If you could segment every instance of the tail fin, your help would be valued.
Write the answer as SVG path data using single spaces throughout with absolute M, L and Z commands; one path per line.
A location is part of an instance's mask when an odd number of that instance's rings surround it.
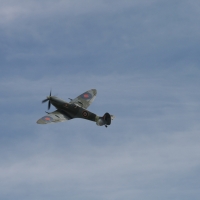
M 107 125 L 110 125 L 111 124 L 111 120 L 115 119 L 114 118 L 114 115 L 110 115 L 109 113 L 105 113 L 103 117 L 97 117 L 96 120 L 96 124 L 99 126 L 103 126 L 104 124 L 107 128 Z
M 103 117 L 104 120 L 106 125 L 110 125 L 111 123 L 111 115 L 109 113 L 105 113 Z

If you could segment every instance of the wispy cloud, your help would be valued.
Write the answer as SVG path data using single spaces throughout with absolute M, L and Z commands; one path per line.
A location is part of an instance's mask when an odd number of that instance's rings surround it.
M 0 37 L 0 72 L 0 110 L 1 126 L 0 143 L 0 199 L 43 199 L 85 199 L 90 200 L 99 199 L 164 199 L 199 199 L 199 165 L 199 98 L 199 44 L 198 9 L 200 5 L 198 1 L 141 1 L 98 1 L 94 2 L 90 0 L 60 1 L 1 1 L 0 24 L 1 28 Z M 97 97 L 88 110 L 102 116 L 106 111 L 117 116 L 107 129 L 89 121 L 78 119 L 71 120 L 67 122 L 44 126 L 37 125 L 36 120 L 44 115 L 47 108 L 41 101 L 48 95 L 51 88 L 53 94 L 63 99 L 73 98 L 90 88 L 97 88 Z
M 81 188 L 89 177 L 88 187 L 94 184 L 94 180 L 98 180 L 97 185 L 102 188 L 104 179 L 108 179 L 109 185 L 113 180 L 115 183 L 113 187 L 118 188 L 126 179 L 128 174 L 132 174 L 133 178 L 129 184 L 132 184 L 133 179 L 139 178 L 137 174 L 143 174 L 142 180 L 147 182 L 147 187 L 151 187 L 148 183 L 155 179 L 152 173 L 157 176 L 156 180 L 169 175 L 175 173 L 179 176 L 183 173 L 188 173 L 199 165 L 198 159 L 198 126 L 196 126 L 198 113 L 194 110 L 199 108 L 195 99 L 197 94 L 191 91 L 194 86 L 183 82 L 184 76 L 178 79 L 181 81 L 176 86 L 177 80 L 172 78 L 169 84 L 170 73 L 163 78 L 149 77 L 143 74 L 138 74 L 134 76 L 127 75 L 94 76 L 86 80 L 81 86 L 81 77 L 84 75 L 68 76 L 67 78 L 69 82 L 76 80 L 80 80 L 72 85 L 68 86 L 64 90 L 60 85 L 66 78 L 65 76 L 47 78 L 37 81 L 28 80 L 15 77 L 13 80 L 2 80 L 3 87 L 1 93 L 7 94 L 1 104 L 5 105 L 15 99 L 15 106 L 13 106 L 12 115 L 9 112 L 5 118 L 7 109 L 2 109 L 1 115 L 3 119 L 2 124 L 12 124 L 13 128 L 8 130 L 17 130 L 9 135 L 17 134 L 21 137 L 20 130 L 28 130 L 31 134 L 36 134 L 36 137 L 30 136 L 34 140 L 32 145 L 30 139 L 20 141 L 16 138 L 17 143 L 13 147 L 9 146 L 11 151 L 7 157 L 11 159 L 7 164 L 3 161 L 2 172 L 2 178 L 14 177 L 7 183 L 17 185 L 24 184 L 28 180 L 35 183 L 43 181 L 48 185 L 47 180 L 53 182 L 55 178 L 60 183 L 65 180 L 72 179 L 76 182 L 81 181 Z M 68 92 L 73 98 L 90 86 L 99 86 L 98 98 L 92 108 L 98 112 L 100 112 L 99 108 L 109 110 L 109 106 L 117 117 L 113 122 L 113 126 L 109 127 L 108 131 L 99 128 L 89 122 L 77 120 L 53 126 L 40 127 L 36 126 L 34 120 L 40 112 L 31 116 L 29 107 L 34 104 L 35 109 L 37 100 L 38 108 L 45 110 L 44 105 L 39 104 L 41 99 L 51 83 L 55 83 L 54 86 L 65 98 Z M 21 109 L 29 110 L 27 113 L 20 114 L 19 105 Z M 62 145 L 63 140 L 69 140 L 66 147 Z M 66 134 L 64 130 L 68 132 L 68 128 L 75 136 Z M 3 145 L 2 150 L 7 156 L 6 149 L 8 148 Z M 24 157 L 24 150 L 30 152 Z M 111 82 L 113 83 L 108 88 L 107 85 Z M 79 124 L 79 128 L 74 124 Z M 69 143 L 73 141 L 73 146 Z M 48 142 L 48 146 L 44 143 Z M 38 177 L 43 177 L 42 180 Z

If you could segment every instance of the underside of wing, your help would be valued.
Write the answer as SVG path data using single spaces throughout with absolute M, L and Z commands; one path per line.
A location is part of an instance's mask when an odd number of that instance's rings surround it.
M 64 114 L 57 110 L 51 113 L 48 113 L 48 114 L 41 118 L 36 122 L 39 124 L 45 124 L 54 123 L 61 122 L 72 119 L 70 118 Z
M 89 90 L 80 95 L 74 99 L 69 102 L 72 103 L 76 104 L 85 109 L 87 109 L 89 106 L 94 100 L 97 94 L 97 90 L 96 89 L 93 89 Z

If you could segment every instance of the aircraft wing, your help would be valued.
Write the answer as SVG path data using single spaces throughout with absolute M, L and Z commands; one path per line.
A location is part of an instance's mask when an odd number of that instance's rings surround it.
M 96 89 L 93 89 L 89 90 L 80 95 L 74 99 L 69 102 L 72 103 L 76 104 L 85 109 L 87 109 L 89 106 L 94 100 L 97 94 L 97 90 Z
M 41 118 L 36 122 L 39 124 L 46 124 L 53 123 L 62 122 L 68 120 L 72 119 L 71 118 L 67 116 L 64 114 L 63 114 L 58 110 L 55 111 L 51 113 L 48 113 L 48 114 Z

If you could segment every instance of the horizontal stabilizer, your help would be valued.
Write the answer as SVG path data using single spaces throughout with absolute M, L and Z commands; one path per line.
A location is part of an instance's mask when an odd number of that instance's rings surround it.
M 116 117 L 113 115 L 108 114 L 110 113 L 105 113 L 103 117 L 97 117 L 96 120 L 96 124 L 99 126 L 103 126 L 104 124 L 107 128 L 107 125 L 110 125 L 111 124 L 111 120 L 112 120 Z

